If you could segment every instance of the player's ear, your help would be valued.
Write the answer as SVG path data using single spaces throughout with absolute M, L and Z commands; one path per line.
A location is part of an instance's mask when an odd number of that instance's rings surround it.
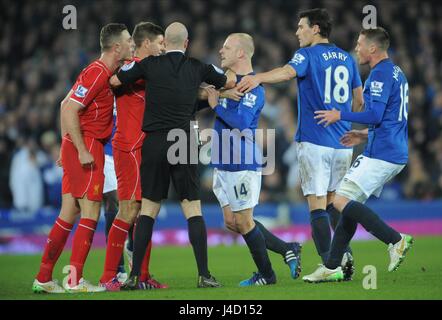
M 184 48 L 187 49 L 189 43 L 189 39 L 186 39 L 184 43 Z
M 150 41 L 147 37 L 143 42 L 143 46 L 146 50 L 148 48 L 150 44 Z
M 313 34 L 315 35 L 320 33 L 320 29 L 319 25 L 314 24 L 316 25 L 313 26 Z

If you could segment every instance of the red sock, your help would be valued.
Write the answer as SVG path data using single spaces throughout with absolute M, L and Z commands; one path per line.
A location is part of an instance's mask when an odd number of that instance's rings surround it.
M 150 258 L 152 246 L 152 242 L 151 240 L 148 244 L 144 258 L 142 264 L 141 270 L 140 281 L 147 281 L 150 277 L 149 268 Z
M 76 275 L 71 272 L 71 276 L 69 278 L 69 284 L 73 286 L 77 285 L 79 280 L 83 277 L 83 268 L 91 246 L 97 223 L 97 221 L 91 219 L 81 218 L 74 236 L 73 241 L 72 253 L 70 261 L 70 265 L 73 267 L 76 272 Z
M 48 236 L 47 243 L 44 250 L 39 272 L 36 278 L 40 282 L 47 282 L 52 280 L 52 275 L 53 269 L 65 245 L 67 239 L 72 229 L 73 225 L 68 223 L 64 221 L 59 218 L 58 217 Z
M 100 280 L 101 283 L 105 283 L 109 281 L 116 276 L 119 264 L 123 251 L 124 247 L 124 243 L 131 225 L 119 219 L 114 219 L 114 220 L 108 235 L 104 272 Z

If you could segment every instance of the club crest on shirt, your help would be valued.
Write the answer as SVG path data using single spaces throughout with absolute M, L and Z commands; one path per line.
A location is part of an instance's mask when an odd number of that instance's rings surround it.
M 132 69 L 135 64 L 135 61 L 132 61 L 131 63 L 123 65 L 121 68 L 122 71 L 127 71 L 131 69 Z
M 370 90 L 371 94 L 375 96 L 380 96 L 383 90 L 383 86 L 384 84 L 383 82 L 373 81 L 371 83 Z
M 298 53 L 296 53 L 293 58 L 292 57 L 291 63 L 295 63 L 293 64 L 298 65 L 302 63 L 305 59 L 305 58 L 302 54 Z
M 86 95 L 89 89 L 82 86 L 83 85 L 78 85 L 78 86 L 74 93 L 75 95 L 76 96 L 80 98 L 84 98 Z
M 257 97 L 257 96 L 251 93 L 246 93 L 243 99 L 243 105 L 248 107 L 253 108 L 256 103 Z

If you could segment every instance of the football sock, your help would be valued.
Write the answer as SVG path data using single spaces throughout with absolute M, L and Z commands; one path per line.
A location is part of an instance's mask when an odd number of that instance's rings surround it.
M 285 256 L 286 252 L 291 249 L 290 248 L 289 244 L 277 237 L 264 227 L 259 221 L 255 220 L 254 221 L 256 225 L 259 229 L 264 237 L 265 241 L 266 248 L 271 251 L 278 253 L 283 256 Z
M 127 237 L 128 231 L 131 225 L 119 219 L 115 219 L 110 230 L 108 237 L 104 270 L 104 272 L 100 280 L 101 283 L 105 283 L 109 281 L 114 278 L 119 270 L 119 266 L 121 259 L 124 247 L 124 243 Z
M 150 277 L 149 268 L 150 258 L 152 246 L 152 241 L 149 241 L 144 258 L 142 263 L 141 272 L 140 281 L 147 281 Z
M 134 248 L 133 259 L 133 263 L 131 272 L 130 276 L 141 276 L 141 269 L 144 257 L 146 253 L 147 247 L 151 239 L 153 230 L 153 226 L 156 220 L 146 215 L 140 215 L 137 221 L 137 226 L 135 232 Z
M 48 236 L 47 242 L 45 246 L 43 254 L 39 272 L 36 278 L 40 282 L 44 283 L 52 280 L 52 275 L 53 269 L 64 247 L 68 237 L 72 229 L 73 225 L 66 222 L 59 218 L 57 218 Z
M 85 218 L 81 218 L 80 220 L 73 239 L 72 254 L 71 253 L 70 265 L 75 269 L 71 271 L 69 279 L 69 284 L 73 286 L 77 285 L 79 280 L 83 277 L 83 268 L 92 244 L 95 231 L 97 223 L 97 221 L 91 219 Z
M 210 277 L 210 273 L 208 269 L 207 239 L 207 233 L 205 224 L 204 220 L 202 216 L 193 216 L 187 220 L 188 224 L 188 232 L 189 240 L 193 248 L 194 253 L 197 265 L 199 275 L 206 277 Z
M 251 253 L 253 259 L 258 269 L 258 272 L 266 278 L 271 278 L 273 274 L 271 263 L 267 252 L 265 240 L 259 228 L 256 225 L 253 229 L 243 236 L 244 239 Z
M 108 240 L 108 236 L 113 223 L 117 214 L 117 212 L 113 211 L 109 211 L 104 214 L 105 218 L 105 230 L 106 244 Z M 120 259 L 118 268 L 118 272 L 124 272 L 124 255 L 122 254 Z
M 380 219 L 380 217 L 365 205 L 356 201 L 350 201 L 347 205 L 343 211 L 349 217 L 358 223 L 360 223 L 365 229 L 387 245 L 391 243 L 394 244 L 401 240 L 401 236 L 398 232 L 393 229 Z
M 326 209 L 329 215 L 330 224 L 333 230 L 336 232 L 336 229 L 338 224 L 341 217 L 341 213 L 335 208 L 334 208 L 333 204 L 329 204 Z M 348 252 L 352 254 L 352 251 L 350 246 L 348 246 L 346 250 L 346 252 Z
M 321 257 L 324 264 L 328 257 L 330 247 L 331 239 L 331 233 L 329 220 L 328 213 L 322 209 L 312 210 L 311 213 L 310 219 L 311 224 L 312 236 L 318 253 Z
M 325 265 L 328 269 L 334 269 L 341 265 L 343 255 L 350 242 L 356 231 L 357 227 L 357 222 L 351 218 L 346 214 L 346 207 L 343 211 L 342 216 L 336 228 L 332 242 L 329 257 Z

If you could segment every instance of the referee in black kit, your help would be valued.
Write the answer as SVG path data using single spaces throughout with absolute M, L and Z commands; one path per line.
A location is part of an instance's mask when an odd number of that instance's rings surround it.
M 181 201 L 181 206 L 188 223 L 189 239 L 193 249 L 198 269 L 198 287 L 221 287 L 220 283 L 211 275 L 208 269 L 207 246 L 207 232 L 202 214 L 199 194 L 200 184 L 197 164 L 190 164 L 190 122 L 194 121 L 199 90 L 201 83 L 205 82 L 218 88 L 230 88 L 235 85 L 236 75 L 229 72 L 227 76 L 216 72 L 213 66 L 185 56 L 185 52 L 188 45 L 188 31 L 183 24 L 174 21 L 165 31 L 166 54 L 158 57 L 152 56 L 127 66 L 109 80 L 112 86 L 129 84 L 141 79 L 146 80 L 146 104 L 142 129 L 146 134 L 142 149 L 142 160 L 140 170 L 141 177 L 142 199 L 141 213 L 137 223 L 134 246 L 133 267 L 129 278 L 121 288 L 123 290 L 134 290 L 138 289 L 140 270 L 147 245 L 151 239 L 155 220 L 159 212 L 162 200 L 167 199 L 170 179 L 171 180 Z M 168 148 L 176 142 L 167 141 L 168 132 L 173 129 L 183 129 L 187 134 L 187 163 L 171 165 L 167 158 Z

